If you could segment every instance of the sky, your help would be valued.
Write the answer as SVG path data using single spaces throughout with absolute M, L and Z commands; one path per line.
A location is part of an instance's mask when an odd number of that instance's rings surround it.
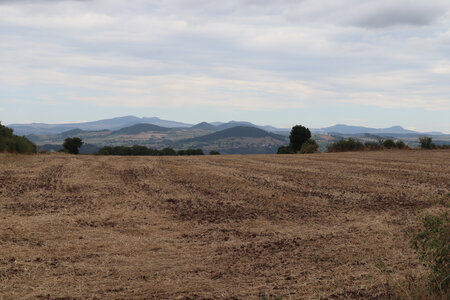
M 413 130 L 450 132 L 450 1 L 446 0 L 230 0 L 132 0 L 0 0 L 0 120 L 3 124 L 36 122 L 55 123 L 89 121 L 127 115 L 154 117 L 191 123 L 237 120 L 288 128 L 296 124 L 317 128 L 341 123 L 381 128 L 397 125 Z

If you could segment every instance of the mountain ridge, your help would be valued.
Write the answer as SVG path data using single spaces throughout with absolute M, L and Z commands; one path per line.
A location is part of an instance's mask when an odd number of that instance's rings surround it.
M 218 131 L 238 126 L 243 126 L 254 127 L 284 135 L 289 135 L 290 128 L 279 128 L 269 125 L 256 125 L 250 122 L 244 121 L 214 122 L 202 122 L 195 125 L 181 122 L 161 119 L 157 117 L 143 117 L 141 118 L 129 115 L 125 116 L 88 122 L 56 124 L 37 123 L 21 124 L 9 124 L 7 126 L 13 129 L 16 134 L 20 135 L 41 134 L 59 134 L 66 131 L 78 129 L 86 131 L 99 130 L 108 130 L 113 131 L 139 124 L 151 124 L 168 128 L 191 128 Z M 375 128 L 360 126 L 341 124 L 337 124 L 332 126 L 320 128 L 311 128 L 311 133 L 329 133 L 352 134 L 362 134 L 366 133 L 373 134 L 414 134 L 419 135 L 423 134 L 430 135 L 448 135 L 439 131 L 425 132 L 421 132 L 405 129 L 401 126 L 397 125 L 386 128 Z

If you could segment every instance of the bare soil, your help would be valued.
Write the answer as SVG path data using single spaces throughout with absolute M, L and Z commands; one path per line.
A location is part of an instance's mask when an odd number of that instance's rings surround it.
M 442 210 L 442 202 L 450 193 L 450 152 L 443 150 L 430 151 L 392 151 L 345 153 L 324 153 L 309 155 L 271 155 L 180 157 L 123 157 L 52 155 L 0 155 L 0 299 L 98 298 L 103 299 L 263 299 L 337 299 L 390 297 L 392 286 L 408 277 L 423 274 L 424 268 L 408 244 L 412 230 L 416 228 L 423 213 Z

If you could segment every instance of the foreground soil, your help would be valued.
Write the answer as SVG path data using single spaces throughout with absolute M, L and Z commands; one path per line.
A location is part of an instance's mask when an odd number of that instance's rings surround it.
M 417 227 L 421 214 L 441 209 L 442 201 L 450 192 L 450 151 L 391 151 L 302 155 L 211 156 L 199 157 L 120 157 L 49 155 L 0 155 L 0 298 L 66 298 L 231 299 L 368 298 L 389 297 L 392 286 L 408 277 L 421 275 L 425 270 L 408 244 L 412 230 Z

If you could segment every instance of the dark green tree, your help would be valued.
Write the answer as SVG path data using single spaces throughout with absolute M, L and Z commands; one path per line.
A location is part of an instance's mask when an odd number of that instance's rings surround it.
M 406 148 L 406 144 L 401 140 L 398 140 L 396 143 L 396 147 L 400 149 L 402 149 Z
M 395 142 L 391 139 L 388 139 L 383 142 L 383 146 L 388 149 L 390 149 L 396 146 Z
M 423 136 L 419 138 L 419 143 L 421 144 L 421 148 L 424 149 L 433 149 L 435 145 L 432 142 L 432 138 L 428 136 Z
M 84 143 L 81 139 L 77 137 L 71 138 L 69 137 L 64 140 L 63 147 L 71 154 L 77 154 L 79 153 L 79 149 Z
M 290 138 L 290 146 L 294 152 L 296 152 L 300 151 L 303 144 L 311 138 L 311 133 L 309 129 L 308 128 L 301 125 L 296 125 L 291 129 L 289 140 Z

